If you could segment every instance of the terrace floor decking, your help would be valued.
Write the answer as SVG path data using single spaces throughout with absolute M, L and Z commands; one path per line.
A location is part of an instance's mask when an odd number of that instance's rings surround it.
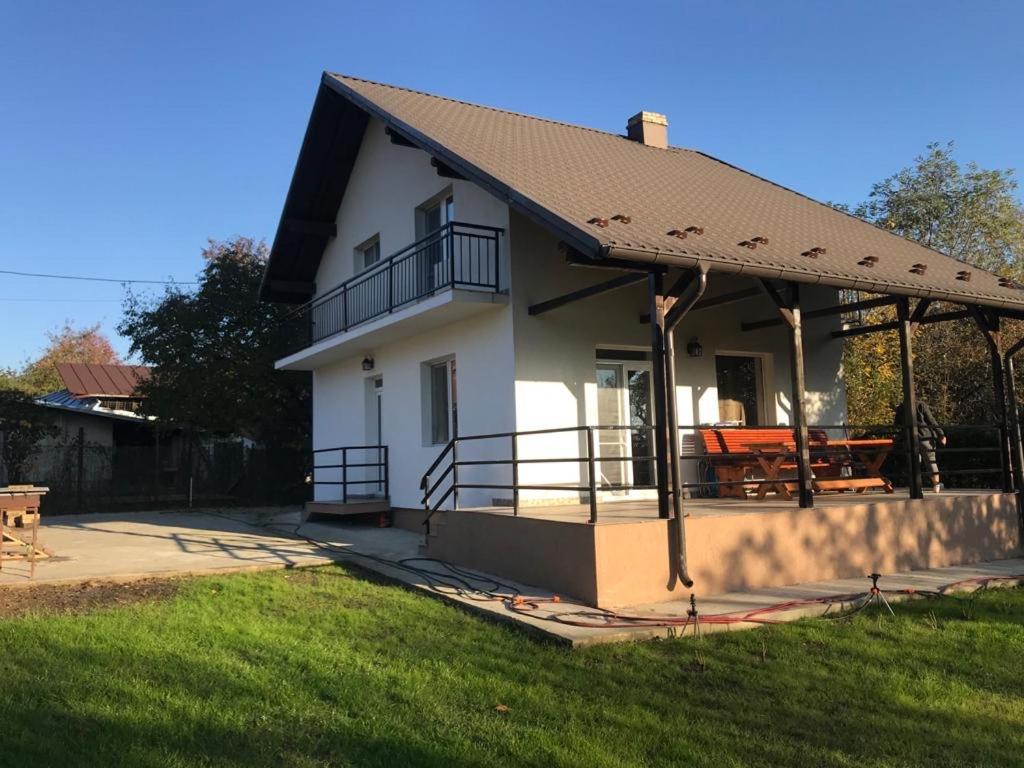
M 799 508 L 796 498 L 789 500 L 776 497 L 763 499 L 713 498 L 691 498 L 684 501 L 684 513 L 689 517 L 731 516 L 793 511 Z M 653 499 L 602 501 L 599 507 L 597 524 L 618 524 L 658 518 L 657 500 Z M 910 500 L 909 491 L 898 487 L 892 494 L 877 492 L 860 494 L 854 493 L 822 494 L 815 497 L 815 508 L 824 509 L 862 503 L 873 504 Z M 590 513 L 589 504 L 521 506 L 517 516 L 564 522 L 588 523 Z M 989 496 L 1000 492 L 990 489 L 947 489 L 938 493 L 926 492 L 924 500 L 966 496 Z M 474 511 L 490 514 L 513 516 L 513 509 L 507 506 L 473 508 Z

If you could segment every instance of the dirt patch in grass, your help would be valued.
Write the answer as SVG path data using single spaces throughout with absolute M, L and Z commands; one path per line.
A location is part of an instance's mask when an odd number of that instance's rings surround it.
M 103 608 L 117 607 L 169 599 L 177 593 L 180 587 L 180 581 L 175 579 L 148 579 L 123 583 L 92 581 L 68 585 L 39 585 L 31 587 L 11 589 L 0 588 L 0 619 L 33 614 L 61 614 L 84 613 Z

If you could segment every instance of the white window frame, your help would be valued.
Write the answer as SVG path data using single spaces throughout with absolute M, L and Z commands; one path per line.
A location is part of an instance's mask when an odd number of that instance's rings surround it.
M 457 434 L 457 391 L 453 391 L 453 379 L 457 374 L 455 355 L 429 361 L 422 364 L 423 440 L 425 446 L 444 446 Z M 444 390 L 446 419 L 444 439 L 437 439 L 435 428 L 435 370 L 444 369 Z
M 354 248 L 354 258 L 355 268 L 354 272 L 357 274 L 367 270 L 375 266 L 381 262 L 382 258 L 382 254 L 380 244 L 380 233 L 376 233 L 371 237 L 361 243 Z M 367 253 L 375 249 L 376 253 L 376 258 L 370 262 L 367 261 Z

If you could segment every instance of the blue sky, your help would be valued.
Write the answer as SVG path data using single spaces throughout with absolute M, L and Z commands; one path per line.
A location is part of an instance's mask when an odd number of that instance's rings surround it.
M 959 158 L 990 167 L 1024 168 L 1024 45 L 1024 4 L 1016 2 L 590 2 L 315 3 L 192 2 L 58 3 L 0 0 L 0 269 L 141 279 L 193 279 L 205 240 L 243 234 L 272 239 L 321 71 L 326 69 L 618 132 L 628 116 L 643 108 L 668 114 L 672 144 L 695 147 L 819 199 L 852 202 L 864 199 L 872 183 L 906 165 L 931 141 L 956 140 Z M 119 285 L 0 276 L 0 366 L 18 365 L 39 351 L 48 331 L 68 320 L 80 326 L 100 322 L 123 354 L 129 345 L 114 335 L 124 291 Z

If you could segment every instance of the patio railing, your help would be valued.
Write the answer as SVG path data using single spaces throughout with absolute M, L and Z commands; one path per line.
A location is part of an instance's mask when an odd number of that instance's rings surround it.
M 306 481 L 315 488 L 317 485 L 339 487 L 342 504 L 357 499 L 386 498 L 390 497 L 389 480 L 389 454 L 387 445 L 361 445 L 316 449 L 312 451 L 313 463 Z M 360 493 L 349 492 L 352 486 L 359 487 Z
M 577 496 L 589 505 L 591 523 L 598 520 L 599 494 L 656 490 L 658 463 L 653 451 L 653 427 L 595 425 L 462 436 L 449 441 L 421 479 L 426 526 L 441 508 L 459 509 L 460 494 L 469 491 L 504 491 L 508 497 L 495 501 L 511 506 L 514 516 L 519 513 L 523 491 L 555 492 Z M 679 425 L 681 490 L 688 497 L 732 496 L 745 498 L 750 494 L 785 496 L 797 477 L 793 427 L 753 427 L 730 425 Z M 816 425 L 809 428 L 809 448 L 816 492 L 877 489 L 890 492 L 894 486 L 908 486 L 911 469 L 909 429 L 890 425 Z M 939 425 L 948 443 L 932 447 L 943 483 L 952 478 L 958 488 L 1003 487 L 1005 476 L 1000 445 L 1004 434 L 1001 426 L 985 424 Z M 755 444 L 740 450 L 709 450 L 705 443 L 708 433 L 729 433 L 740 438 L 723 441 L 743 446 L 743 433 L 789 433 L 778 445 Z M 536 480 L 528 467 L 576 466 L 577 470 L 548 472 L 564 479 Z M 922 460 L 922 483 L 925 488 L 932 486 L 931 468 Z M 722 467 L 742 467 L 742 472 L 732 480 Z M 494 468 L 507 468 L 498 479 Z M 488 476 L 480 476 L 489 467 Z
M 500 228 L 457 222 L 452 222 L 377 263 L 298 308 L 286 318 L 294 352 L 424 299 L 442 290 L 453 287 L 494 292 L 499 291 L 499 242 Z

